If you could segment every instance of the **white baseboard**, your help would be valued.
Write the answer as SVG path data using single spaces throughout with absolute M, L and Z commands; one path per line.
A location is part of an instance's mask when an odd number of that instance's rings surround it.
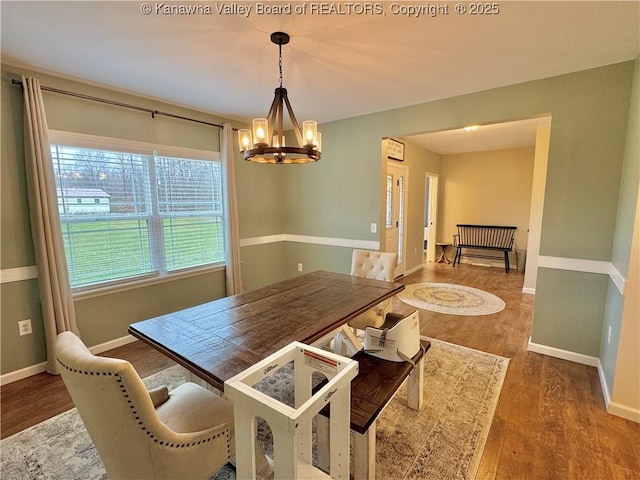
M 640 423 L 640 410 L 612 401 L 602 366 L 599 360 L 597 368 L 606 408 L 608 413 L 639 423 Z
M 36 375 L 41 373 L 46 372 L 47 362 L 43 362 L 38 364 L 27 367 L 11 372 L 4 374 L 0 376 L 0 386 L 4 386 L 4 385 Z M 123 337 L 88 348 L 94 354 L 98 354 L 136 341 L 136 338 L 130 335 L 127 335 Z
M 567 360 L 586 365 L 596 367 L 598 374 L 607 412 L 614 415 L 639 423 L 640 423 L 640 410 L 636 409 L 611 401 L 611 396 L 606 381 L 603 368 L 599 358 L 555 348 L 543 345 L 532 343 L 530 337 L 528 345 L 528 350 L 533 352 Z
M 631 408 L 627 406 L 620 404 L 616 402 L 609 402 L 607 406 L 607 412 L 614 415 L 618 416 L 637 423 L 640 423 L 640 410 Z
M 137 340 L 136 338 L 130 335 L 126 335 L 126 336 L 118 338 L 89 348 L 90 352 L 94 354 L 98 354 L 133 342 Z
M 410 275 L 411 274 L 424 268 L 424 265 L 422 264 L 419 265 L 405 272 L 404 276 Z
M 499 268 L 504 270 L 505 266 L 504 261 L 499 259 L 494 260 L 490 259 L 473 259 L 473 257 L 469 257 L 465 258 L 464 256 L 458 260 L 458 263 L 462 263 L 477 266 L 495 268 Z M 510 272 L 521 272 L 518 266 L 514 261 L 510 267 Z M 515 260 L 510 257 L 510 261 Z
M 522 293 L 527 294 L 535 295 L 536 289 L 534 288 L 523 287 L 522 289 Z
M 528 345 L 528 350 L 533 352 L 542 354 L 590 366 L 597 367 L 599 363 L 599 358 L 582 354 L 540 344 L 532 343 L 530 337 Z
M 4 385 L 36 375 L 42 373 L 46 371 L 47 362 L 37 364 L 28 367 L 4 374 L 0 376 L 0 386 L 4 386 Z

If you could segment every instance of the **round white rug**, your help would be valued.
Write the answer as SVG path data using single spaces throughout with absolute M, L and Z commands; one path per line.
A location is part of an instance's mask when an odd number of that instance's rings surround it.
M 493 294 L 474 288 L 460 285 L 441 283 L 421 283 L 406 285 L 405 289 L 397 295 L 399 299 L 408 304 L 421 309 L 447 314 L 471 316 L 492 314 L 502 311 L 505 307 L 505 302 Z

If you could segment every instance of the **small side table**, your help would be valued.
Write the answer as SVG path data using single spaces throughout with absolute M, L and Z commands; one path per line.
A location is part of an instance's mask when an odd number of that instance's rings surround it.
M 447 250 L 451 245 L 450 243 L 436 243 L 436 246 L 441 248 L 442 253 L 441 253 L 439 259 L 438 257 L 437 263 L 444 263 L 449 264 L 451 263 L 447 256 L 446 252 Z

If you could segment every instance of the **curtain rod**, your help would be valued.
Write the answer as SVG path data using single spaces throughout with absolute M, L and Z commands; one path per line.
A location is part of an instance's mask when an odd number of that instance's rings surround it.
M 179 119 L 211 126 L 219 128 L 223 128 L 223 126 L 219 124 L 204 121 L 157 110 L 147 108 L 129 104 L 101 98 L 78 93 L 40 85 L 41 90 L 59 94 L 66 95 L 92 101 L 131 109 L 148 113 L 154 118 L 158 115 Z M 23 85 L 21 80 L 12 79 L 12 83 L 16 85 Z M 238 131 L 237 127 L 231 130 Z

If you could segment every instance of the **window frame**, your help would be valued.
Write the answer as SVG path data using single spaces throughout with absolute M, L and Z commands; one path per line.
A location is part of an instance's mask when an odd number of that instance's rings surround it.
M 123 139 L 56 130 L 48 130 L 49 140 L 49 145 L 63 145 L 89 149 L 117 151 L 154 157 L 182 158 L 190 160 L 221 162 L 220 152 L 173 146 Z M 221 261 L 208 264 L 167 271 L 160 270 L 122 279 L 116 279 L 89 285 L 76 286 L 71 288 L 74 299 L 87 298 L 128 290 L 185 278 L 206 273 L 225 270 L 226 258 Z M 222 214 L 224 228 L 228 228 L 228 219 L 224 216 L 225 210 L 223 205 Z M 222 189 L 224 192 L 224 168 L 222 168 Z

